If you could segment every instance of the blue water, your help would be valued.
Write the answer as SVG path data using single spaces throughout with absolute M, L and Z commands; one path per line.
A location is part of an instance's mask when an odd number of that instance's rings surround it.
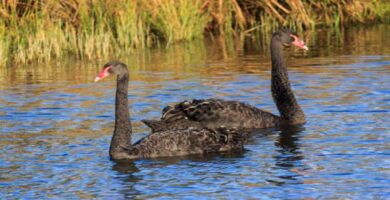
M 387 36 L 390 26 L 353 29 L 344 33 L 347 40 L 340 44 L 331 42 L 342 36 L 323 37 L 323 31 L 309 41 L 310 51 L 305 54 L 300 51 L 288 49 L 289 76 L 296 96 L 307 117 L 307 123 L 301 126 L 259 130 L 252 134 L 243 152 L 159 159 L 117 163 L 109 160 L 108 149 L 113 129 L 114 96 L 115 88 L 114 78 L 95 85 L 93 80 L 104 61 L 94 64 L 67 65 L 56 68 L 58 64 L 52 64 L 44 74 L 45 66 L 36 70 L 31 66 L 2 70 L 0 77 L 0 199 L 124 199 L 128 198 L 147 199 L 250 199 L 390 199 L 390 40 Z M 149 133 L 149 129 L 141 123 L 141 119 L 158 119 L 163 106 L 186 99 L 213 97 L 246 102 L 277 114 L 270 92 L 270 64 L 268 52 L 257 46 L 240 54 L 229 54 L 229 58 L 221 58 L 217 52 L 209 52 L 205 46 L 194 49 L 195 53 L 185 48 L 151 53 L 141 62 L 132 57 L 127 59 L 131 72 L 131 82 L 129 88 L 129 100 L 134 128 L 133 142 Z

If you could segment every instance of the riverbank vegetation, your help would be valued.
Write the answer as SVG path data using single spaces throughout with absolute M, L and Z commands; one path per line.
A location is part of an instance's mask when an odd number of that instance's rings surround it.
M 268 32 L 280 26 L 286 26 L 299 30 L 310 29 L 320 26 L 327 26 L 337 28 L 352 24 L 390 23 L 390 3 L 386 0 L 324 0 L 320 1 L 304 0 L 165 0 L 120 0 L 114 1 L 100 0 L 0 0 L 0 66 L 4 66 L 14 63 L 44 62 L 59 58 L 74 57 L 78 59 L 102 59 L 122 54 L 128 54 L 137 49 L 142 49 L 159 46 L 166 46 L 181 41 L 185 41 L 210 35 L 224 35 L 228 37 L 243 34 L 250 34 L 256 31 L 263 31 Z

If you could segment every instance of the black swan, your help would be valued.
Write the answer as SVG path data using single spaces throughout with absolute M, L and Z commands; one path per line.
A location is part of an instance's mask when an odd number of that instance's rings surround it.
M 128 91 L 129 73 L 126 65 L 118 61 L 112 61 L 104 65 L 102 70 L 95 79 L 96 82 L 112 74 L 117 76 L 117 84 L 115 102 L 115 127 L 111 143 L 109 152 L 111 159 L 118 160 L 128 160 L 140 158 L 150 158 L 174 156 L 180 156 L 192 154 L 200 154 L 233 150 L 241 150 L 246 139 L 244 134 L 232 129 L 222 128 L 216 130 L 212 130 L 205 128 L 190 128 L 182 130 L 170 130 L 153 133 L 133 144 L 131 142 L 132 129 L 128 107 Z
M 301 124 L 305 123 L 305 116 L 296 99 L 291 88 L 285 63 L 283 56 L 283 46 L 290 46 L 291 44 L 305 50 L 309 49 L 302 40 L 298 38 L 297 34 L 288 29 L 283 29 L 273 33 L 271 41 L 271 56 L 272 62 L 271 83 L 271 87 L 273 99 L 280 113 L 280 117 L 242 102 L 213 99 L 185 101 L 172 106 L 168 106 L 163 109 L 161 120 L 142 120 L 145 124 L 151 128 L 153 132 L 157 131 L 170 130 L 179 128 L 196 127 L 205 127 L 213 129 L 223 126 L 227 128 L 248 129 L 253 129 L 274 127 L 283 124 Z

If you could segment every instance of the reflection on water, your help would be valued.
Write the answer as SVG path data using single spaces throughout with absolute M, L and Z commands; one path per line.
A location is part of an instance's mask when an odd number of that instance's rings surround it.
M 117 171 L 118 173 L 117 179 L 122 181 L 122 186 L 120 191 L 123 195 L 123 197 L 128 198 L 134 198 L 142 194 L 143 193 L 135 188 L 135 184 L 141 180 L 132 174 L 134 174 L 140 171 L 139 170 L 135 165 L 133 162 L 119 162 L 113 164 L 112 170 Z
M 300 183 L 296 177 L 300 174 L 296 174 L 293 170 L 303 167 L 299 161 L 303 160 L 303 155 L 299 149 L 299 140 L 298 142 L 299 134 L 304 130 L 304 126 L 284 126 L 280 128 L 280 132 L 276 142 L 275 141 L 275 146 L 280 148 L 276 151 L 281 154 L 274 156 L 275 160 L 275 169 L 282 169 L 286 171 L 279 176 L 279 178 L 284 179 L 291 181 L 298 181 L 297 183 Z M 281 182 L 280 185 L 286 182 Z M 293 172 L 293 174 L 289 173 Z
M 110 161 L 107 153 L 113 126 L 114 96 L 115 84 L 112 78 L 100 84 L 94 84 L 93 79 L 106 60 L 84 63 L 71 61 L 27 66 L 15 66 L 0 69 L 0 199 L 24 198 L 31 199 L 56 198 L 64 199 L 85 198 L 112 199 L 135 198 L 183 198 L 187 197 L 285 199 L 322 198 L 329 199 L 336 198 L 387 199 L 390 182 L 389 159 L 390 89 L 388 85 L 390 65 L 390 41 L 386 35 L 390 30 L 390 25 L 348 29 L 335 33 L 324 30 L 306 33 L 305 37 L 311 50 L 305 53 L 294 49 L 287 50 L 290 78 L 297 97 L 309 120 L 304 126 L 288 126 L 271 129 L 256 130 L 249 140 L 245 151 L 202 156 L 192 156 L 118 163 Z M 140 123 L 140 119 L 157 119 L 165 105 L 185 99 L 214 97 L 244 101 L 277 114 L 269 89 L 270 63 L 268 37 L 254 38 L 243 41 L 196 41 L 191 44 L 178 45 L 169 49 L 135 53 L 120 59 L 128 63 L 131 70 L 131 82 L 129 88 L 129 100 L 134 128 L 134 141 L 148 134 L 149 129 Z

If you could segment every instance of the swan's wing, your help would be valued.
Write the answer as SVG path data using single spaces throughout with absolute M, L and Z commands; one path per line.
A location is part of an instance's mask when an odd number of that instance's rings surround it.
M 242 150 L 247 137 L 246 133 L 240 132 L 235 129 L 223 129 L 221 128 L 216 130 L 192 128 L 182 130 L 172 130 L 153 133 L 137 142 L 133 146 L 134 151 L 138 153 L 140 157 L 156 157 L 179 156 L 194 154 L 200 154 L 233 150 Z
M 186 119 L 193 121 L 202 122 L 218 122 L 227 121 L 225 122 L 234 121 L 245 121 L 251 119 L 261 119 L 266 112 L 248 104 L 240 102 L 234 101 L 227 101 L 219 99 L 215 99 L 197 100 L 195 99 L 191 101 L 186 101 L 179 103 L 174 106 L 169 106 L 164 108 L 161 120 L 164 121 L 176 121 Z
M 184 101 L 177 104 L 173 106 L 168 106 L 163 109 L 161 120 L 166 122 L 183 120 L 200 121 L 211 117 L 216 118 L 216 114 L 218 110 L 222 109 L 221 105 L 216 101 L 211 99 L 203 100 L 195 99 L 191 101 Z
M 246 129 L 261 128 L 274 127 L 277 122 L 278 124 L 279 117 L 274 115 L 269 112 L 261 110 L 255 107 L 245 103 L 234 101 L 227 101 L 219 99 L 215 99 L 197 100 L 195 99 L 191 101 L 184 101 L 172 106 L 168 106 L 163 109 L 161 120 L 143 120 L 144 123 L 151 128 L 153 132 L 168 130 L 185 129 L 191 127 L 198 127 L 196 128 L 206 127 L 212 129 L 216 129 L 220 127 Z

